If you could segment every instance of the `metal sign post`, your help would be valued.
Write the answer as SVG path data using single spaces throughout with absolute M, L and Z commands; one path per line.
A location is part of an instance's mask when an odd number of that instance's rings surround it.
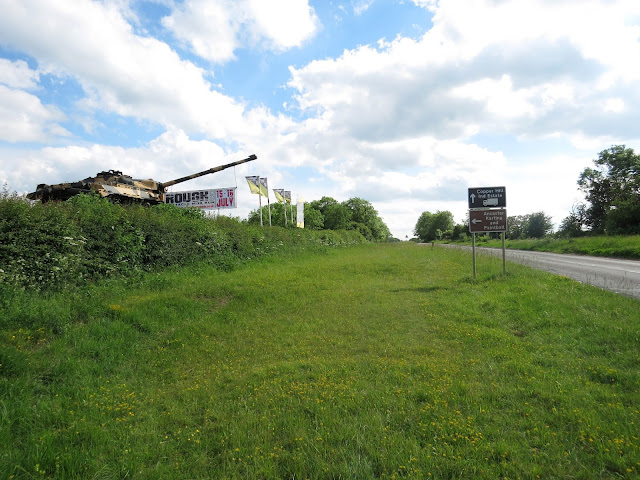
M 469 216 L 469 230 L 472 236 L 473 276 L 475 279 L 477 274 L 476 265 L 476 233 L 484 233 L 501 232 L 503 258 L 503 273 L 506 273 L 506 258 L 505 235 L 507 228 L 507 218 L 506 203 L 506 191 L 505 187 L 480 187 L 480 188 L 468 188 Z

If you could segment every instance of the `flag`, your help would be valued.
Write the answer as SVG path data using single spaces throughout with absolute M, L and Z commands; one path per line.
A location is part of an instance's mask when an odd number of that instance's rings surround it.
M 269 198 L 267 179 L 266 177 L 260 177 L 260 193 L 264 196 L 268 198 Z
M 285 202 L 284 194 L 284 190 L 282 189 L 273 189 L 275 195 L 278 202 L 283 203 Z
M 291 203 L 291 191 L 284 191 L 284 196 L 285 200 L 287 203 Z
M 258 185 L 259 177 L 257 176 L 247 176 L 246 179 L 250 188 L 250 190 L 252 194 L 256 194 L 260 193 Z
M 266 186 L 268 179 L 257 176 L 245 176 L 246 179 L 250 188 L 251 194 L 260 194 L 268 198 L 268 190 Z M 260 187 L 258 187 L 258 183 L 260 183 Z

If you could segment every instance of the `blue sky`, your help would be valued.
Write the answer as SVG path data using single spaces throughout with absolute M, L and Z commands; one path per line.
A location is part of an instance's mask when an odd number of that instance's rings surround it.
M 294 0 L 2 0 L 0 20 L 0 181 L 19 193 L 32 191 L 37 184 L 77 180 L 106 169 L 119 169 L 135 177 L 168 180 L 257 153 L 258 161 L 184 184 L 181 189 L 238 186 L 238 208 L 227 213 L 244 218 L 258 203 L 244 182 L 244 175 L 268 176 L 270 188 L 284 188 L 309 201 L 328 195 L 341 201 L 356 196 L 370 201 L 397 238 L 409 237 L 422 211 L 450 210 L 459 222 L 465 217 L 467 187 L 506 185 L 509 216 L 544 211 L 558 224 L 582 197 L 575 186 L 579 174 L 604 149 L 620 143 L 639 150 L 640 90 L 640 2 L 633 0 L 359 0 L 330 1 Z

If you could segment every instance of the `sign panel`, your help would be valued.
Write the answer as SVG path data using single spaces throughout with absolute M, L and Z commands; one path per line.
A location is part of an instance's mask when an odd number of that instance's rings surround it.
M 507 213 L 506 209 L 487 209 L 483 210 L 469 210 L 469 231 L 472 233 L 507 232 Z
M 502 208 L 506 207 L 506 191 L 505 187 L 481 187 L 477 188 L 468 188 L 468 195 L 469 209 L 486 208 Z
M 178 192 L 170 192 L 165 194 L 165 203 L 172 204 L 182 208 L 190 207 L 208 209 L 237 208 L 236 201 L 236 187 L 230 188 L 201 190 Z

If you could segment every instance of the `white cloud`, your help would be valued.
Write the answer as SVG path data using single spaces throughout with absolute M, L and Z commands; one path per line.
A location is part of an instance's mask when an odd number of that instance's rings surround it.
M 353 10 L 355 15 L 361 15 L 368 10 L 375 0 L 358 0 L 354 2 L 353 3 Z
M 67 136 L 71 134 L 58 123 L 65 120 L 65 116 L 56 107 L 43 105 L 37 97 L 26 92 L 0 85 L 0 139 L 11 143 L 24 142 L 41 142 L 50 141 L 59 136 Z
M 235 50 L 239 48 L 258 45 L 267 50 L 280 51 L 299 46 L 316 32 L 319 24 L 313 8 L 309 6 L 307 0 L 275 0 L 267 2 L 260 0 L 224 0 L 213 2 L 206 0 L 187 0 L 173 11 L 171 15 L 163 19 L 164 26 L 170 30 L 181 40 L 190 46 L 197 55 L 210 61 L 220 63 L 233 59 Z
M 640 67 L 630 59 L 640 57 L 637 26 L 624 20 L 640 10 L 640 4 L 626 1 L 605 2 L 593 0 L 578 8 L 586 14 L 576 15 L 577 1 L 524 0 L 516 2 L 488 0 L 443 0 L 439 2 L 418 2 L 434 10 L 434 27 L 418 40 L 400 37 L 390 42 L 380 41 L 378 47 L 364 46 L 344 52 L 339 58 L 313 61 L 300 68 L 290 67 L 291 77 L 288 85 L 297 92 L 296 99 L 301 110 L 313 115 L 319 112 L 330 121 L 324 127 L 329 134 L 370 142 L 383 142 L 427 136 L 443 139 L 467 139 L 484 132 L 543 138 L 560 134 L 570 137 L 591 134 L 597 124 L 601 136 L 625 138 L 639 118 L 640 99 L 631 86 L 640 73 Z M 596 114 L 603 109 L 611 115 L 605 119 Z M 620 103 L 621 87 L 625 88 L 624 103 Z
M 13 88 L 28 89 L 32 89 L 36 88 L 39 77 L 39 73 L 29 68 L 28 64 L 24 60 L 11 61 L 6 59 L 0 58 L 0 83 Z
M 255 124 L 247 126 L 244 116 L 247 112 L 241 103 L 213 89 L 202 70 L 190 62 L 183 60 L 166 44 L 154 38 L 137 36 L 114 5 L 81 0 L 75 1 L 72 8 L 64 2 L 41 2 L 34 0 L 14 1 L 8 0 L 3 7 L 3 14 L 0 18 L 0 42 L 17 46 L 38 60 L 41 72 L 77 79 L 87 95 L 77 105 L 88 112 L 105 111 L 162 124 L 170 128 L 177 127 L 193 132 L 203 133 L 212 138 L 229 139 L 240 133 L 245 134 L 260 126 Z M 30 29 L 21 28 L 29 23 Z

